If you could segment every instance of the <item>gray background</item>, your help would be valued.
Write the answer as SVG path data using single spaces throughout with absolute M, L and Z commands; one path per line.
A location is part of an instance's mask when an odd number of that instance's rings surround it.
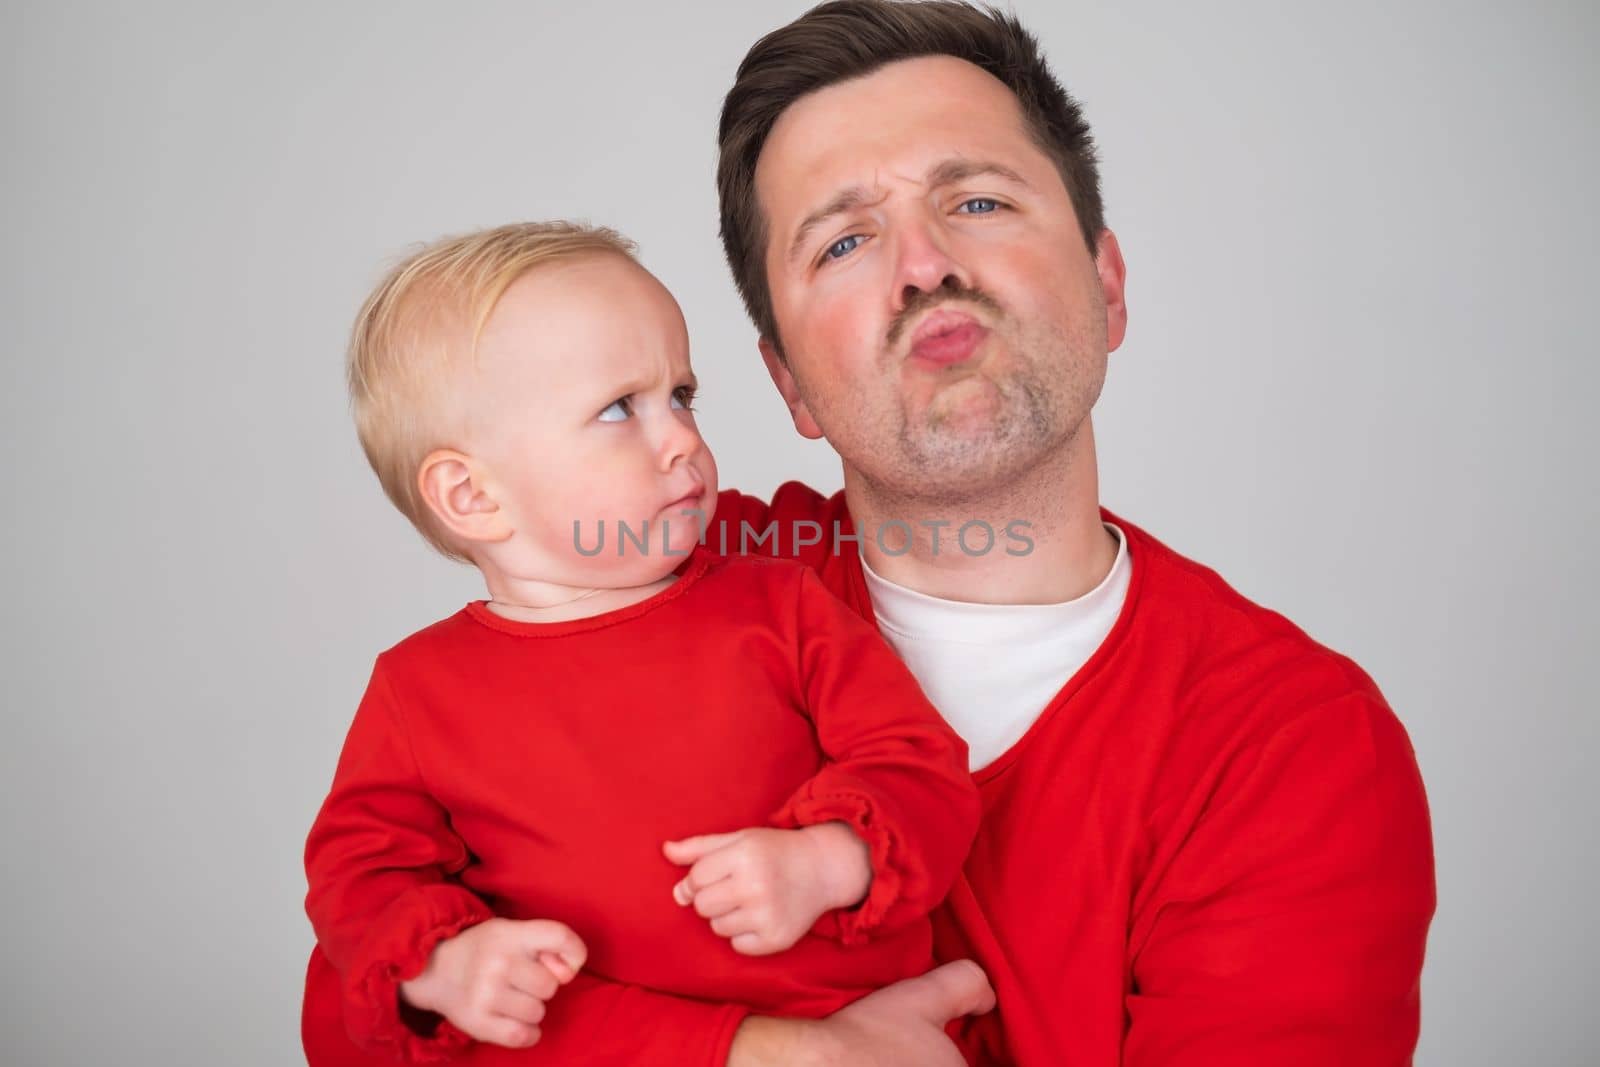
M 5 962 L 0 997 L 7 1063 L 278 1065 L 297 1061 L 297 998 L 309 936 L 299 852 L 375 652 L 479 593 L 472 572 L 432 557 L 388 507 L 358 453 L 341 394 L 340 352 L 355 307 L 384 264 L 415 240 L 513 219 L 577 215 L 623 228 L 684 305 L 705 387 L 703 424 L 728 484 L 763 494 L 790 476 L 836 488 L 834 457 L 791 434 L 719 256 L 712 180 L 715 112 L 744 48 L 804 4 L 522 3 L 496 5 L 5 5 L 3 126 L 5 537 L 3 813 Z M 1359 660 L 1378 679 L 1413 735 L 1435 814 L 1441 903 L 1428 954 L 1421 1064 L 1578 1064 L 1600 1045 L 1593 1006 L 1595 745 L 1595 374 L 1597 18 L 1593 4 L 1081 4 L 1042 0 L 1016 5 L 1088 111 L 1103 147 L 1108 209 L 1129 261 L 1131 325 L 1097 414 L 1107 503 Z

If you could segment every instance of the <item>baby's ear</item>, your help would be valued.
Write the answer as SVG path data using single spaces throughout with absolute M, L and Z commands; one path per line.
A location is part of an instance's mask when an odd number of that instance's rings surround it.
M 437 522 L 453 537 L 468 543 L 488 543 L 504 541 L 514 533 L 507 515 L 489 492 L 484 474 L 466 454 L 442 448 L 424 457 L 418 473 L 418 486 L 423 500 Z

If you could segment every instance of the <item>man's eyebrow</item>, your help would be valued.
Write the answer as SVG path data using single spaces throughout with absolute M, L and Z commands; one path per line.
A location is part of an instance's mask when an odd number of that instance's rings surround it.
M 995 176 L 1029 189 L 1031 185 L 1015 170 L 998 162 L 955 157 L 939 163 L 929 170 L 926 185 L 931 189 L 962 182 L 975 177 Z
M 942 161 L 931 168 L 924 184 L 931 190 L 982 176 L 995 176 L 1029 189 L 1031 185 L 1014 169 L 996 162 L 956 157 Z M 882 199 L 884 194 L 875 197 L 864 187 L 857 185 L 842 190 L 826 203 L 805 217 L 796 231 L 788 252 L 788 259 L 792 262 L 798 257 L 806 240 L 818 226 L 839 215 Z
M 788 258 L 791 262 L 798 257 L 807 237 L 820 225 L 834 217 L 882 199 L 882 195 L 874 198 L 865 187 L 857 185 L 843 189 L 826 203 L 805 217 L 795 234 L 788 252 Z

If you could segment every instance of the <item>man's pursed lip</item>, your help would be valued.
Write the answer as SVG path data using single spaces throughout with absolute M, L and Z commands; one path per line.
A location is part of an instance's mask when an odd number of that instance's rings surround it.
M 920 323 L 912 338 L 909 357 L 916 361 L 937 366 L 946 366 L 961 362 L 971 357 L 990 331 L 971 316 L 960 312 L 935 311 Z

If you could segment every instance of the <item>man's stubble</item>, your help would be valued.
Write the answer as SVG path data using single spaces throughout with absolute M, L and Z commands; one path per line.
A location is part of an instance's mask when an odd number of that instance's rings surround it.
M 1099 307 L 1066 330 L 1044 323 L 1025 331 L 1008 315 L 996 332 L 1001 349 L 970 369 L 958 367 L 919 412 L 901 394 L 901 403 L 884 413 L 889 425 L 875 428 L 870 440 L 894 440 L 894 447 L 851 466 L 882 500 L 900 500 L 921 510 L 931 506 L 991 512 L 1005 500 L 1012 509 L 1031 509 L 1039 493 L 1050 492 L 1054 476 L 1038 477 L 1059 468 L 1080 434 L 1088 431 L 1090 411 L 1100 395 L 1106 370 L 1104 313 Z

